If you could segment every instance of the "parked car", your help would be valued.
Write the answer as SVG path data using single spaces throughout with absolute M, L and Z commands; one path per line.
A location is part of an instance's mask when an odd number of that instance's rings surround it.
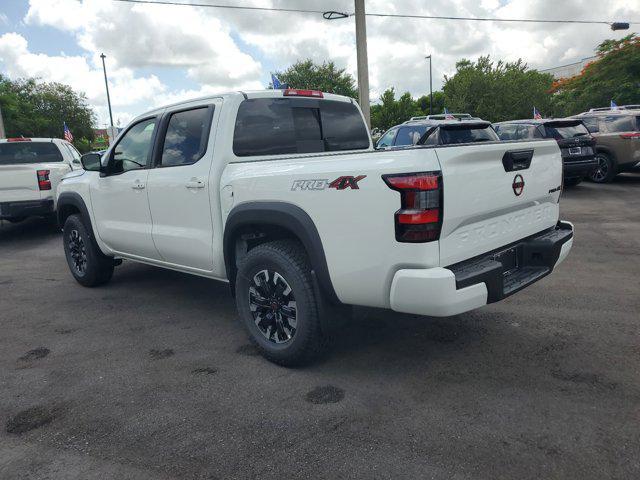
M 623 110 L 586 112 L 573 117 L 581 120 L 596 140 L 596 158 L 598 165 L 594 172 L 589 176 L 591 180 L 598 183 L 608 183 L 619 173 L 630 171 L 640 162 L 640 110 L 635 110 L 627 107 Z
M 560 148 L 563 161 L 564 185 L 569 186 L 574 186 L 581 182 L 583 178 L 592 174 L 598 165 L 594 151 L 595 141 L 581 120 L 575 119 L 527 119 L 502 122 L 494 124 L 494 128 L 501 140 L 530 140 L 540 138 L 551 138 L 556 140 Z
M 21 138 L 0 139 L 0 218 L 15 223 L 31 216 L 53 216 L 56 210 L 56 191 L 61 178 L 70 171 L 81 168 L 80 154 L 73 145 L 65 140 L 50 138 Z
M 573 225 L 558 221 L 562 166 L 557 143 L 549 141 L 452 145 L 376 152 L 359 108 L 350 98 L 308 90 L 270 90 L 255 92 L 233 92 L 159 108 L 134 119 L 104 155 L 83 155 L 84 172 L 66 176 L 58 190 L 59 220 L 64 225 L 63 245 L 70 272 L 81 285 L 96 286 L 111 279 L 117 260 L 127 259 L 228 282 L 235 297 L 239 315 L 253 342 L 268 359 L 286 366 L 306 362 L 322 350 L 333 312 L 342 304 L 389 308 L 399 312 L 437 316 L 455 315 L 505 298 L 549 274 L 568 254 L 573 242 Z
M 427 120 L 409 121 L 391 128 L 377 141 L 376 148 L 385 149 L 411 146 L 416 145 L 444 145 L 462 143 L 471 143 L 493 141 L 499 141 L 499 138 L 493 129 L 491 123 L 480 120 L 459 119 L 455 120 Z

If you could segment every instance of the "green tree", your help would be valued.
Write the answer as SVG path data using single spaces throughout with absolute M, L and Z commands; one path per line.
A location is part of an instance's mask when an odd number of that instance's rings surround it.
M 640 103 L 640 38 L 633 33 L 619 40 L 606 40 L 599 45 L 596 51 L 598 59 L 586 66 L 579 75 L 555 82 L 552 89 L 554 93 L 554 113 L 560 116 L 571 115 L 595 107 L 608 106 L 612 99 L 619 105 Z
M 449 111 L 468 113 L 493 122 L 519 118 L 531 118 L 533 106 L 546 115 L 551 109 L 551 96 L 549 92 L 554 78 L 550 75 L 529 69 L 521 60 L 514 62 L 492 62 L 489 56 L 482 56 L 475 62 L 464 59 L 456 63 L 456 73 L 450 77 L 445 76 L 443 91 L 445 98 L 445 104 Z
M 422 114 L 416 103 L 412 98 L 409 92 L 404 93 L 400 98 L 396 100 L 394 88 L 389 88 L 380 96 L 380 102 L 371 106 L 371 118 L 372 128 L 379 128 L 384 130 L 408 120 L 413 116 Z
M 424 95 L 420 97 L 416 100 L 416 105 L 419 111 L 418 115 L 428 115 L 432 113 L 437 114 L 444 112 L 445 102 L 444 93 L 441 91 L 434 91 L 433 94 L 433 108 L 434 109 L 430 110 L 430 95 Z
M 44 137 L 62 138 L 63 134 L 63 124 L 66 123 L 76 139 L 85 139 L 91 141 L 94 135 L 93 128 L 95 121 L 95 116 L 84 95 L 76 92 L 67 85 L 56 83 L 45 83 L 39 82 L 35 79 L 22 79 L 13 81 L 4 76 L 0 75 L 0 102 L 7 136 Z
M 356 83 L 353 77 L 343 69 L 337 68 L 334 62 L 325 62 L 321 64 L 316 64 L 310 59 L 297 62 L 282 72 L 275 72 L 275 74 L 282 83 L 287 83 L 291 88 L 320 90 L 326 92 L 347 96 L 353 98 L 357 98 Z M 270 83 L 269 88 L 274 88 Z

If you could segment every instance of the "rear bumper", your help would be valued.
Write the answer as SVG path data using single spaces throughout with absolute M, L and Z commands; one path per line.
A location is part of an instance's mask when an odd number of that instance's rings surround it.
M 563 169 L 564 177 L 567 178 L 584 177 L 589 175 L 598 165 L 598 161 L 594 158 L 590 158 L 592 159 L 577 161 L 564 161 L 563 165 Z
M 9 218 L 35 216 L 43 216 L 54 212 L 54 201 L 50 199 L 48 200 L 20 201 L 0 203 L 0 218 Z
M 551 273 L 555 267 L 565 259 L 571 249 L 573 241 L 573 225 L 568 222 L 559 222 L 556 227 L 519 241 L 483 255 L 445 268 L 439 267 L 428 269 L 405 269 L 397 271 L 393 279 L 390 294 L 391 307 L 394 311 L 431 316 L 447 316 L 456 315 L 498 301 L 511 295 Z

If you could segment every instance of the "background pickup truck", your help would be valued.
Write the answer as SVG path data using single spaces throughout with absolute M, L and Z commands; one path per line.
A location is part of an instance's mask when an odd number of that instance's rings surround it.
M 363 305 L 416 314 L 440 316 L 454 315 L 500 300 L 550 273 L 567 255 L 572 245 L 573 225 L 558 220 L 563 165 L 557 143 L 552 140 L 428 146 L 376 152 L 358 106 L 352 99 L 315 91 L 273 90 L 247 93 L 239 92 L 204 98 L 151 111 L 135 119 L 102 157 L 90 154 L 83 157 L 84 170 L 66 175 L 58 190 L 59 220 L 64 227 L 64 248 L 71 273 L 82 285 L 93 286 L 108 281 L 121 258 L 230 282 L 242 323 L 267 359 L 289 366 L 310 360 L 322 349 L 333 305 Z
M 61 178 L 70 171 L 81 168 L 80 155 L 73 145 L 62 139 L 44 138 L 12 138 L 8 139 L 0 139 L 0 219 L 5 219 L 12 222 L 18 222 L 30 216 L 48 216 L 54 214 L 56 207 L 56 191 Z

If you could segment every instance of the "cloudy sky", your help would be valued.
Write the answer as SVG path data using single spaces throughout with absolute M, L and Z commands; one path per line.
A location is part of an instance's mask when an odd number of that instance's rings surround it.
M 106 53 L 114 118 L 124 125 L 134 116 L 156 106 L 213 92 L 262 89 L 269 83 L 270 72 L 283 69 L 298 59 L 310 58 L 318 62 L 332 60 L 355 75 L 355 28 L 353 18 L 328 22 L 315 14 L 253 12 L 211 8 L 128 4 L 107 0 L 2 0 L 0 10 L 0 72 L 12 78 L 34 76 L 46 81 L 63 82 L 86 94 L 102 126 L 109 120 L 99 53 Z M 381 18 L 369 17 L 367 21 L 371 96 L 374 101 L 388 86 L 420 96 L 428 91 L 428 65 L 423 56 L 433 53 L 434 89 L 440 88 L 444 75 L 454 73 L 456 60 L 490 54 L 494 59 L 515 60 L 522 57 L 533 68 L 555 67 L 590 56 L 598 43 L 607 38 L 618 38 L 630 32 L 613 32 L 605 25 L 510 24 Z M 514 18 L 640 21 L 640 0 L 477 0 L 366 0 L 367 12 L 374 13 L 418 14 Z M 184 2 L 344 11 L 353 12 L 353 0 L 177 0 Z M 639 30 L 637 23 L 630 31 Z

